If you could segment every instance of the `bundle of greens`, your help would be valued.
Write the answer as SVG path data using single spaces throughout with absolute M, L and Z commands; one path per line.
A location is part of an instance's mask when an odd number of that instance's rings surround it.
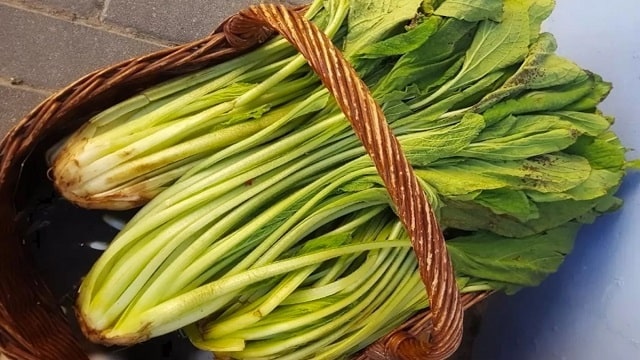
M 135 109 L 121 105 L 97 117 L 118 118 L 112 122 L 95 121 L 67 144 L 65 157 L 83 159 L 86 148 L 96 146 L 86 157 L 96 164 L 71 160 L 58 162 L 76 168 L 58 170 L 57 174 L 80 172 L 76 186 L 87 194 L 97 194 L 95 184 L 111 181 L 132 164 L 190 143 L 189 131 L 172 138 L 162 132 L 191 117 L 178 107 L 178 99 L 208 87 L 224 92 L 224 99 L 211 95 L 214 106 L 197 110 L 214 113 L 215 125 L 201 125 L 193 134 L 204 137 L 213 129 L 231 129 L 226 122 L 242 111 L 244 123 L 263 122 L 260 127 L 238 134 L 221 148 L 214 141 L 181 160 L 161 156 L 166 163 L 142 175 L 133 174 L 115 188 L 130 197 L 153 188 L 153 198 L 129 222 L 83 280 L 78 299 L 78 314 L 88 336 L 103 343 L 130 344 L 183 328 L 197 347 L 241 359 L 335 359 L 356 352 L 429 305 L 409 241 L 394 213 L 379 175 L 335 103 L 302 64 L 287 65 L 279 59 L 271 65 L 262 63 L 264 52 L 277 46 L 279 53 L 291 54 L 281 40 L 277 39 L 252 53 L 203 72 L 212 76 L 196 86 Z M 558 267 L 571 248 L 580 225 L 622 205 L 614 195 L 627 167 L 625 150 L 610 128 L 612 120 L 595 109 L 610 90 L 610 84 L 554 53 L 556 45 L 552 35 L 540 32 L 540 25 L 553 9 L 552 0 L 421 1 L 317 0 L 308 16 L 327 28 L 380 103 L 445 230 L 447 245 L 462 292 L 501 290 L 511 293 L 525 286 L 535 286 Z M 300 85 L 289 93 L 274 80 Z M 148 121 L 154 121 L 147 132 L 136 130 Z M 232 68 L 249 72 L 231 78 Z M 246 94 L 237 94 L 244 85 L 251 88 Z
M 92 118 L 79 130 L 52 150 L 49 156 L 55 186 L 66 198 L 83 207 L 90 208 L 120 210 L 130 209 L 143 205 L 200 161 L 213 153 L 260 131 L 287 115 L 313 91 L 320 83 L 307 67 L 304 59 L 284 39 L 273 41 L 249 54 L 208 69 L 158 85 L 106 110 Z M 331 38 L 339 30 L 348 9 L 344 6 L 324 10 L 321 2 L 316 2 L 306 13 Z M 305 119 L 305 114 L 316 111 L 319 105 L 310 104 L 307 108 L 292 115 L 291 122 L 282 128 L 257 139 L 256 145 L 268 142 L 290 130 Z

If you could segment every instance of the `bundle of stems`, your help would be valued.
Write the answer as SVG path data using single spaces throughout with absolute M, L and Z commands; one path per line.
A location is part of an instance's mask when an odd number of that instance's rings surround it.
M 186 133 L 202 137 L 250 124 L 262 124 L 218 146 L 211 142 L 184 158 L 169 160 L 140 177 L 124 177 L 116 188 L 129 196 L 151 199 L 128 223 L 83 280 L 78 299 L 78 314 L 89 337 L 104 343 L 130 344 L 183 328 L 196 346 L 236 358 L 253 359 L 335 358 L 356 352 L 428 305 L 409 240 L 399 224 L 380 177 L 339 108 L 298 57 L 284 65 L 290 50 L 277 39 L 252 53 L 204 72 L 214 74 L 201 85 L 177 92 L 155 106 L 147 104 L 120 117 L 114 109 L 106 122 L 95 120 L 73 139 L 99 150 L 75 156 L 91 158 L 77 185 L 92 194 L 142 160 L 195 144 Z M 553 9 L 550 0 L 505 0 L 481 10 L 468 2 L 440 1 L 374 2 L 363 0 L 315 0 L 308 15 L 334 37 L 382 107 L 447 235 L 447 243 L 461 291 L 502 290 L 511 293 L 525 286 L 534 286 L 556 270 L 569 251 L 580 225 L 621 205 L 614 194 L 627 168 L 624 148 L 610 128 L 612 120 L 595 109 L 611 87 L 596 75 L 555 54 L 556 45 L 552 35 L 540 32 L 540 24 Z M 175 105 L 206 88 L 208 103 L 201 114 L 189 115 L 196 105 Z M 256 118 L 222 128 L 202 120 L 208 112 L 225 122 L 249 111 Z M 270 64 L 261 64 L 266 51 L 285 54 Z M 98 149 L 111 141 L 121 147 L 113 154 Z M 174 125 L 190 130 L 173 139 Z M 182 114 L 165 122 L 162 114 Z M 74 148 L 73 140 L 66 151 L 84 153 Z M 397 28 L 412 18 L 409 27 Z

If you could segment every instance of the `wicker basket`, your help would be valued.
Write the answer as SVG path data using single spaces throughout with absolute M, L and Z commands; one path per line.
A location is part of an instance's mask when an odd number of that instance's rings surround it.
M 228 19 L 211 35 L 201 40 L 125 61 L 89 74 L 49 97 L 16 125 L 1 142 L 0 178 L 0 227 L 3 238 L 0 243 L 0 351 L 11 358 L 35 360 L 88 359 L 61 311 L 56 300 L 38 273 L 25 245 L 29 219 L 23 215 L 28 208 L 28 190 L 47 170 L 37 164 L 46 148 L 58 139 L 76 129 L 92 115 L 154 84 L 232 58 L 267 40 L 275 31 L 290 41 L 307 60 L 327 88 L 331 91 L 373 160 L 410 235 L 419 261 L 420 271 L 432 306 L 357 355 L 357 359 L 444 359 L 450 356 L 461 343 L 463 310 L 486 298 L 488 293 L 458 295 L 453 271 L 440 229 L 412 170 L 384 118 L 383 113 L 353 69 L 325 35 L 300 15 L 304 8 L 289 9 L 280 5 L 261 5 L 251 7 Z

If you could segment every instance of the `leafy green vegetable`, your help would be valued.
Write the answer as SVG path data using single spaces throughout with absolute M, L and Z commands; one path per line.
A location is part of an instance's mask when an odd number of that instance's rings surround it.
M 358 53 L 358 57 L 372 58 L 376 58 L 402 55 L 413 51 L 421 46 L 436 32 L 440 21 L 438 18 L 432 17 L 414 27 L 411 31 L 405 32 L 379 42 L 372 43 Z
M 447 247 L 457 272 L 471 277 L 512 284 L 519 286 L 537 286 L 550 274 L 555 272 L 564 259 L 564 256 L 570 252 L 579 227 L 578 223 L 570 222 L 558 228 L 553 229 L 532 236 L 521 238 L 508 238 L 485 232 L 480 232 L 473 235 L 455 238 L 447 242 Z
M 90 144 L 88 153 L 78 152 L 82 165 L 90 164 L 84 190 L 98 190 L 105 180 L 118 180 L 115 190 L 134 196 L 153 185 L 153 199 L 136 213 L 83 280 L 78 300 L 78 314 L 93 336 L 106 343 L 127 344 L 182 328 L 196 346 L 233 358 L 336 359 L 355 353 L 429 305 L 410 244 L 377 171 L 337 105 L 300 58 L 277 38 L 254 52 L 191 77 L 150 90 L 94 118 L 92 128 L 74 137 Z M 556 42 L 551 34 L 540 34 L 540 25 L 554 6 L 551 0 L 459 0 L 429 1 L 317 0 L 307 15 L 327 32 L 370 87 L 415 172 L 445 234 L 461 291 L 501 290 L 511 294 L 524 286 L 535 286 L 556 270 L 572 247 L 578 228 L 622 204 L 615 196 L 626 170 L 639 164 L 625 161 L 626 150 L 611 129 L 612 119 L 597 111 L 597 106 L 612 87 L 596 75 L 555 54 Z M 157 166 L 139 177 L 122 170 L 143 159 Z
M 406 0 L 402 1 L 384 0 L 350 0 L 350 9 L 348 19 L 348 32 L 344 49 L 345 54 L 349 55 L 358 53 L 361 49 L 386 37 L 391 32 L 404 24 L 415 16 L 417 10 L 420 6 L 422 0 Z
M 466 53 L 465 61 L 461 70 L 450 86 L 457 88 L 462 87 L 483 77 L 492 72 L 514 64 L 523 59 L 526 55 L 529 43 L 528 32 L 529 22 L 527 16 L 527 9 L 521 0 L 504 0 L 504 20 L 498 23 L 486 20 L 481 22 L 476 33 L 474 40 Z
M 446 17 L 450 17 L 471 22 L 476 22 L 484 20 L 491 20 L 499 22 L 503 19 L 503 2 L 499 0 L 447 0 L 440 4 L 434 12 L 435 15 Z

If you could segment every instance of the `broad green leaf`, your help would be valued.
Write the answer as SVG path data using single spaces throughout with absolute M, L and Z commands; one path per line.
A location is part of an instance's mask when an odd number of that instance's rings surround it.
M 376 58 L 403 55 L 415 50 L 424 44 L 438 29 L 441 20 L 436 17 L 431 17 L 416 26 L 410 30 L 379 42 L 369 45 L 359 52 L 356 56 L 363 58 Z
M 496 144 L 510 143 L 515 140 L 522 139 L 538 134 L 543 136 L 551 131 L 560 129 L 569 131 L 571 134 L 570 138 L 574 138 L 579 135 L 587 134 L 596 136 L 607 130 L 610 125 L 608 120 L 601 115 L 595 114 L 572 112 L 554 112 L 546 114 L 524 115 L 515 116 L 511 115 L 486 130 L 476 139 L 475 143 Z
M 474 199 L 482 193 L 482 191 L 481 190 L 478 190 L 464 194 L 451 194 L 447 195 L 447 198 L 456 201 L 467 201 L 476 200 Z
M 494 213 L 499 215 L 506 214 L 514 217 L 523 222 L 536 218 L 539 216 L 538 210 L 535 204 L 527 197 L 523 191 L 510 190 L 504 189 L 497 189 L 495 190 L 488 190 L 484 191 L 474 199 L 475 202 L 488 208 Z
M 523 223 L 514 217 L 507 215 L 497 215 L 489 209 L 472 201 L 463 201 L 443 200 L 444 205 L 440 209 L 440 218 L 441 226 L 469 231 L 486 230 L 502 236 L 513 237 L 521 237 L 530 236 L 562 225 L 573 220 L 585 222 L 585 219 L 612 210 L 619 205 L 619 201 L 610 200 L 611 194 L 604 197 L 587 201 L 563 200 L 547 203 L 536 203 L 539 213 L 539 217 Z
M 582 134 L 593 136 L 597 136 L 605 132 L 611 125 L 611 121 L 607 118 L 600 114 L 571 111 L 560 111 L 549 113 L 549 115 L 557 115 L 562 119 L 571 122 Z
M 575 82 L 586 79 L 587 75 L 577 64 L 567 59 L 551 53 L 532 60 L 537 60 L 540 62 L 525 64 L 532 68 L 529 68 L 530 72 L 523 74 L 523 77 L 530 76 L 526 82 L 526 89 L 541 89 Z M 522 79 L 514 79 L 515 82 Z
M 515 98 L 504 100 L 494 105 L 482 113 L 489 125 L 510 115 L 514 115 L 538 112 L 542 112 L 562 110 L 568 105 L 582 98 L 594 89 L 595 83 L 591 78 L 586 80 L 542 90 L 532 91 L 527 92 Z
M 538 156 L 519 162 L 498 164 L 502 165 L 495 168 L 486 169 L 485 173 L 490 175 L 503 177 L 507 178 L 513 176 L 519 177 L 516 181 L 521 183 L 514 188 L 523 189 L 533 189 L 543 192 L 559 192 L 568 190 L 573 188 L 587 179 L 590 175 L 590 167 L 588 162 L 582 157 L 558 153 Z M 510 164 L 511 168 L 507 167 L 506 164 Z M 513 167 L 519 163 L 519 167 Z
M 614 196 L 610 194 L 609 195 L 601 198 L 596 203 L 591 210 L 577 217 L 576 216 L 576 220 L 582 223 L 586 224 L 590 224 L 594 222 L 598 217 L 604 214 L 615 211 L 621 208 L 623 204 L 623 200 Z M 617 190 L 617 186 L 616 188 L 612 189 L 611 193 L 613 193 Z
M 539 115 L 522 115 L 516 116 L 510 115 L 507 119 L 507 126 L 510 126 L 509 130 L 494 138 L 485 138 L 484 141 L 491 143 L 503 143 L 512 141 L 512 140 L 524 138 L 535 134 L 544 133 L 557 129 L 573 130 L 578 131 L 578 128 L 571 123 L 572 122 L 562 120 L 559 116 L 545 115 Z M 499 124 L 503 121 L 501 121 L 496 124 Z
M 524 159 L 540 155 L 551 153 L 565 149 L 575 143 L 578 135 L 576 132 L 570 129 L 554 129 L 544 133 L 537 133 L 523 137 L 519 134 L 511 137 L 507 137 L 470 144 L 467 148 L 459 153 L 460 156 L 491 160 L 511 160 Z
M 606 170 L 593 170 L 589 178 L 579 185 L 574 188 L 562 193 L 548 193 L 530 192 L 526 194 L 536 202 L 550 202 L 569 199 L 576 200 L 591 200 L 605 196 L 611 191 L 609 190 L 616 187 L 620 184 L 623 175 L 623 171 L 614 172 Z
M 403 91 L 397 90 L 389 92 L 383 95 L 379 102 L 380 103 L 388 123 L 392 123 L 397 120 L 411 115 L 413 111 L 406 102 L 418 96 L 420 92 L 416 86 L 409 86 Z
M 587 201 L 567 200 L 559 201 L 548 203 L 537 203 L 540 213 L 540 217 L 529 221 L 526 225 L 537 231 L 541 231 L 550 227 L 554 227 L 575 219 L 581 222 L 587 222 L 583 219 L 590 217 L 594 214 L 600 214 L 609 211 L 617 201 L 613 201 L 611 194 L 604 197 Z M 601 209 L 598 208 L 600 204 L 607 204 Z
M 622 206 L 623 200 L 612 195 L 607 196 L 603 198 L 598 202 L 594 208 L 594 210 L 598 212 L 603 214 L 609 212 L 617 210 Z M 615 190 L 610 192 L 612 193 L 616 191 Z
M 426 122 L 430 119 L 437 119 L 442 115 L 454 108 L 459 108 L 465 106 L 464 102 L 469 100 L 475 97 L 480 96 L 494 86 L 502 77 L 502 72 L 496 72 L 485 77 L 471 86 L 461 91 L 455 93 L 419 111 L 419 106 L 413 103 L 409 103 L 410 107 L 417 111 L 413 115 L 407 116 L 403 119 L 397 122 L 398 125 L 407 123 L 420 125 Z M 469 111 L 467 114 L 474 113 Z M 415 129 L 415 125 L 411 127 Z
M 513 133 L 512 129 L 515 127 L 518 122 L 518 117 L 511 115 L 502 120 L 488 127 L 476 138 L 476 142 L 492 139 L 500 138 L 510 133 Z
M 529 39 L 529 30 L 528 7 L 522 0 L 504 0 L 504 21 L 498 23 L 488 20 L 481 22 L 470 47 L 465 56 L 465 62 L 461 71 L 448 87 L 455 88 L 463 87 L 482 78 L 487 74 L 512 65 L 524 59 L 528 51 Z
M 525 0 L 530 4 L 528 12 L 529 13 L 530 29 L 530 41 L 533 42 L 537 38 L 540 31 L 541 26 L 542 22 L 548 18 L 551 14 L 555 6 L 555 0 Z
M 613 132 L 607 132 L 596 138 L 584 136 L 579 138 L 576 144 L 567 149 L 567 153 L 575 154 L 586 158 L 594 169 L 610 169 L 614 171 L 621 169 L 625 166 L 625 149 Z
M 441 208 L 440 213 L 439 221 L 442 227 L 471 231 L 486 230 L 502 236 L 513 237 L 524 237 L 533 235 L 539 232 L 535 229 L 513 217 L 508 215 L 502 215 L 496 214 L 488 208 L 471 201 L 457 201 L 447 200 Z
M 424 166 L 440 158 L 453 156 L 460 151 L 469 145 L 484 127 L 484 121 L 481 115 L 469 113 L 457 124 L 439 129 L 404 136 L 400 138 L 400 142 L 405 153 L 410 162 L 415 166 Z
M 409 84 L 418 84 L 424 92 L 428 86 L 443 78 L 447 81 L 455 76 L 461 65 L 455 66 L 469 44 L 476 24 L 452 19 L 444 22 L 435 34 L 431 35 L 427 41 L 413 51 L 407 53 L 400 58 L 393 68 L 374 90 L 376 94 L 387 93 L 396 90 L 404 90 Z M 455 72 L 451 73 L 446 71 L 451 68 L 455 68 Z
M 431 111 L 438 109 L 442 111 L 443 113 L 453 108 L 464 108 L 469 106 L 468 102 L 473 102 L 482 97 L 487 92 L 492 90 L 504 78 L 504 71 L 498 71 L 494 73 L 489 74 L 470 86 L 462 90 L 457 91 L 445 98 L 430 106 Z M 468 111 L 468 113 L 472 113 L 474 111 Z
M 560 227 L 538 234 L 523 238 L 511 238 L 498 236 L 490 233 L 480 233 L 447 241 L 447 247 L 456 272 L 476 278 L 497 281 L 524 286 L 537 286 L 550 274 L 556 272 L 565 257 L 572 249 L 575 238 L 580 227 L 578 223 L 570 222 Z
M 348 31 L 344 51 L 347 57 L 358 53 L 369 44 L 375 43 L 400 26 L 404 25 L 416 15 L 417 11 L 423 0 L 405 0 L 401 1 L 389 0 L 351 0 L 348 18 Z
M 415 79 L 416 86 L 420 89 L 423 94 L 427 94 L 435 91 L 442 85 L 452 78 L 456 76 L 463 63 L 463 58 L 457 53 L 456 55 L 437 63 L 424 66 L 424 71 L 420 73 L 420 77 Z
M 404 101 L 400 100 L 395 100 L 390 102 L 385 103 L 382 107 L 386 120 L 391 123 L 398 119 L 403 118 L 412 114 L 412 110 Z
M 479 190 L 488 190 L 506 188 L 517 190 L 535 190 L 541 192 L 563 192 L 573 188 L 584 182 L 591 175 L 591 168 L 588 162 L 582 157 L 563 154 L 547 155 L 521 161 L 490 161 L 471 159 L 441 166 L 434 164 L 429 167 L 415 169 L 417 175 L 432 186 L 441 194 L 445 196 L 461 194 L 465 194 Z
M 435 15 L 446 17 L 452 17 L 461 20 L 476 22 L 484 20 L 490 20 L 498 22 L 502 20 L 503 10 L 503 0 L 446 0 L 434 11 Z
M 593 75 L 594 80 L 595 84 L 592 90 L 586 95 L 582 98 L 571 104 L 566 106 L 564 109 L 570 111 L 588 111 L 593 112 L 601 102 L 605 100 L 611 91 L 612 89 L 612 84 L 608 82 L 603 81 L 601 77 L 597 75 Z
M 587 79 L 587 74 L 574 63 L 566 59 L 560 57 L 554 54 L 557 47 L 555 40 L 551 34 L 545 33 L 540 35 L 536 42 L 530 46 L 528 55 L 516 73 L 512 76 L 498 89 L 484 97 L 478 104 L 474 106 L 474 110 L 481 111 L 494 104 L 504 99 L 515 96 L 526 90 L 534 90 L 548 88 L 571 83 L 575 83 Z

